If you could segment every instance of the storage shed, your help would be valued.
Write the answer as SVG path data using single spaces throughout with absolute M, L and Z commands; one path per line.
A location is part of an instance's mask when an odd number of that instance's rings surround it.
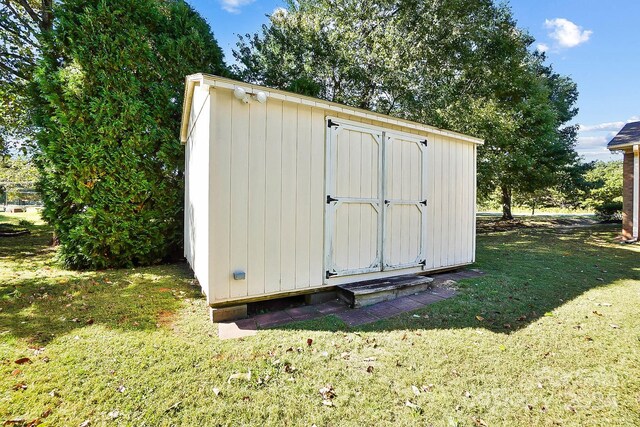
M 475 262 L 476 151 L 481 139 L 323 100 L 210 75 L 198 74 L 187 77 L 180 139 L 186 144 L 185 255 L 211 307 L 222 307 L 265 299 L 315 292 L 334 285 L 405 274 L 451 269 Z

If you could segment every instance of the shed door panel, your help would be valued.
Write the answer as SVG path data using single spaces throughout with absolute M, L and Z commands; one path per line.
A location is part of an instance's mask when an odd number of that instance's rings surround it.
M 383 237 L 383 269 L 387 270 L 417 266 L 423 263 L 425 259 L 426 203 L 426 146 L 421 139 L 406 136 L 396 135 L 392 133 L 385 133 L 384 162 L 384 187 Z
M 381 194 L 382 132 L 341 123 L 337 126 L 329 126 L 327 134 L 327 187 L 326 258 L 327 276 L 356 274 L 381 270 L 381 227 L 382 223 L 381 210 L 382 199 Z

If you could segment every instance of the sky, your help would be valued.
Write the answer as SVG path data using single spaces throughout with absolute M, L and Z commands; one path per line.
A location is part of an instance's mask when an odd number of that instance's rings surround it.
M 606 147 L 607 142 L 619 131 L 626 122 L 640 120 L 640 27 L 636 18 L 640 15 L 640 0 L 509 0 L 510 5 L 519 27 L 529 32 L 537 40 L 531 48 L 545 51 L 549 62 L 557 72 L 569 76 L 577 83 L 580 94 L 578 101 L 579 113 L 574 120 L 580 127 L 577 151 L 587 161 L 621 159 L 621 154 L 610 154 Z M 279 7 L 284 7 L 283 2 L 275 0 L 186 0 L 207 19 L 220 45 L 224 51 L 227 63 L 234 63 L 232 52 L 239 35 L 256 33 L 268 20 L 266 16 Z

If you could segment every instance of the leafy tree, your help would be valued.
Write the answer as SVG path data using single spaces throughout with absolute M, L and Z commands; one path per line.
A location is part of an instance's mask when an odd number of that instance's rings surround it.
M 585 179 L 590 187 L 584 194 L 583 207 L 591 209 L 601 218 L 605 220 L 616 219 L 620 219 L 623 206 L 623 165 L 622 161 L 611 161 L 607 162 L 599 161 L 594 164 L 590 170 L 585 173 Z
M 38 178 L 38 173 L 36 168 L 32 161 L 28 158 L 23 156 L 6 157 L 0 161 L 0 190 L 4 193 L 5 201 L 26 200 L 40 200 L 39 194 L 34 191 Z
M 40 188 L 44 204 L 43 216 L 52 225 L 61 244 L 61 256 L 67 265 L 78 268 L 102 268 L 154 263 L 161 260 L 178 248 L 182 240 L 183 188 L 183 151 L 178 138 L 185 75 L 201 71 L 222 74 L 226 72 L 221 52 L 207 23 L 183 0 L 91 0 L 62 0 L 54 9 L 55 22 L 51 31 L 46 34 L 43 56 L 34 79 L 43 103 L 35 119 L 39 130 L 35 159 L 41 174 Z
M 551 67 L 544 64 L 545 58 L 529 51 L 534 39 L 517 27 L 508 7 L 496 5 L 490 0 L 440 0 L 429 2 L 408 1 L 303 0 L 287 2 L 287 10 L 277 10 L 258 34 L 241 37 L 235 55 L 240 65 L 236 70 L 245 80 L 314 95 L 326 99 L 480 136 L 487 144 L 479 149 L 478 180 L 480 195 L 488 196 L 496 189 L 501 189 L 504 218 L 511 218 L 512 193 L 534 192 L 557 184 L 579 162 L 574 150 L 575 128 L 565 126 L 577 112 L 574 106 L 577 96 L 576 85 L 568 78 L 554 73 Z
M 9 149 L 15 146 L 26 151 L 34 136 L 34 130 L 31 122 L 30 113 L 33 106 L 31 102 L 33 98 L 29 96 L 29 84 L 32 80 L 34 68 L 40 55 L 40 42 L 39 37 L 43 31 L 50 30 L 52 23 L 52 17 L 51 13 L 53 0 L 0 0 L 0 153 L 6 154 Z

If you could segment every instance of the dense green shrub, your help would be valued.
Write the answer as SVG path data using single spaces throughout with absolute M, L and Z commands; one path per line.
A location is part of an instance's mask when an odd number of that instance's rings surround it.
M 200 72 L 226 74 L 222 53 L 205 21 L 182 0 L 62 0 L 55 6 L 53 31 L 44 34 L 43 58 L 36 73 L 36 87 L 43 105 L 37 116 L 40 129 L 36 159 L 42 176 L 40 186 L 44 204 L 43 216 L 53 227 L 61 245 L 61 256 L 67 265 L 76 268 L 103 268 L 156 263 L 180 247 L 182 240 L 183 185 L 183 150 L 178 137 L 185 75 Z
M 586 172 L 585 179 L 589 186 L 584 199 L 582 206 L 595 212 L 599 219 L 606 221 L 617 220 L 621 219 L 623 203 L 623 166 L 622 161 L 612 161 L 606 162 L 598 161 L 593 164 L 590 170 Z

